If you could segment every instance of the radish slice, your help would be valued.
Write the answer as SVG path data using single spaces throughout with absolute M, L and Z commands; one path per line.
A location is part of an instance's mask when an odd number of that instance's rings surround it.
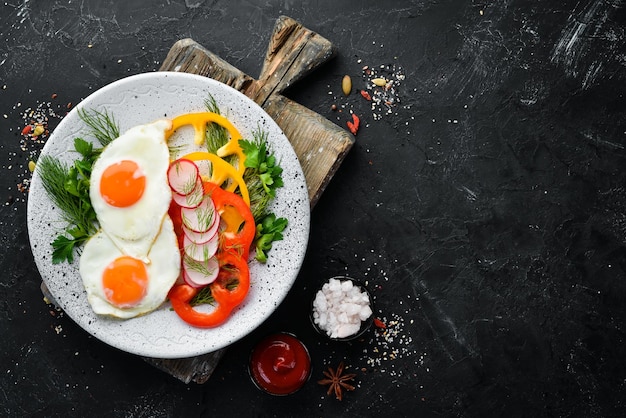
M 209 196 L 205 196 L 201 203 L 195 208 L 187 208 L 183 207 L 181 210 L 182 221 L 184 226 L 190 230 L 193 231 L 202 233 L 208 231 L 213 226 L 216 216 L 216 210 L 213 201 Z
M 205 261 L 209 259 L 215 255 L 218 249 L 219 243 L 219 234 L 214 234 L 212 238 L 205 242 L 199 244 L 192 241 L 189 237 L 185 235 L 183 242 L 184 253 L 191 258 L 197 261 Z
M 183 278 L 191 287 L 203 287 L 213 282 L 217 278 L 219 271 L 219 262 L 215 256 L 203 261 L 197 261 L 186 255 L 183 258 Z
M 186 159 L 178 159 L 170 164 L 167 174 L 169 185 L 174 193 L 183 196 L 191 194 L 196 187 L 200 176 L 198 166 L 193 161 Z
M 216 210 L 214 218 L 215 218 L 213 225 L 208 230 L 204 232 L 200 232 L 194 231 L 188 228 L 183 224 L 182 229 L 185 236 L 192 242 L 196 244 L 203 244 L 213 238 L 217 234 L 220 224 L 220 215 Z
M 197 179 L 195 188 L 187 195 L 181 195 L 177 193 L 172 193 L 172 198 L 177 204 L 183 208 L 192 209 L 198 207 L 202 203 L 204 196 L 204 189 L 202 183 L 202 181 L 199 176 Z
M 196 283 L 192 280 L 191 280 L 185 270 L 182 271 L 182 276 L 184 283 L 194 288 L 198 289 L 204 287 L 206 286 Z

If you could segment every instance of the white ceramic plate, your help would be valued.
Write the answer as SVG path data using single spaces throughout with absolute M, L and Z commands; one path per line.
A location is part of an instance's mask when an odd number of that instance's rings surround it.
M 89 96 L 70 112 L 56 128 L 43 149 L 42 155 L 51 155 L 70 163 L 79 157 L 73 150 L 74 137 L 80 136 L 87 139 L 87 129 L 77 113 L 77 109 L 106 110 L 114 116 L 122 132 L 136 125 L 148 123 L 159 118 L 172 118 L 184 113 L 205 111 L 205 100 L 211 95 L 215 98 L 222 114 L 228 117 L 245 138 L 252 138 L 252 132 L 260 127 L 269 133 L 269 141 L 283 168 L 284 187 L 279 189 L 271 209 L 278 216 L 287 218 L 289 222 L 282 241 L 274 242 L 267 264 L 251 261 L 251 289 L 244 304 L 236 310 L 225 324 L 213 329 L 200 329 L 192 327 L 180 320 L 167 303 L 158 310 L 147 315 L 127 320 L 111 319 L 94 314 L 89 305 L 78 270 L 78 259 L 71 265 L 64 263 L 54 265 L 51 261 L 52 250 L 51 243 L 66 227 L 60 212 L 49 199 L 35 169 L 30 190 L 28 204 L 28 230 L 33 255 L 40 273 L 56 302 L 74 321 L 95 337 L 121 350 L 143 356 L 159 358 L 184 358 L 211 352 L 227 346 L 248 334 L 259 325 L 276 309 L 293 285 L 303 261 L 308 241 L 310 218 L 309 200 L 304 176 L 296 155 L 286 137 L 275 122 L 255 103 L 235 89 L 206 77 L 176 72 L 155 72 L 128 77 L 108 85 Z

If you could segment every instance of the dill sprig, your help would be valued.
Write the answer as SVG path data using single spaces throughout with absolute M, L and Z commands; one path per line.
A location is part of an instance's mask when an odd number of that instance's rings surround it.
M 206 128 L 206 143 L 208 152 L 216 154 L 218 149 L 225 145 L 228 142 L 229 138 L 227 130 L 223 127 L 216 123 L 209 123 Z M 208 111 L 221 115 L 220 110 L 214 97 L 211 94 L 208 99 L 205 100 L 205 106 Z
M 190 300 L 190 305 L 195 306 L 204 304 L 208 304 L 212 305 L 216 302 L 212 294 L 210 286 L 206 286 L 199 290 L 199 292 Z M 237 287 L 239 283 L 237 279 L 231 281 L 226 284 L 226 289 L 231 291 Z
M 120 135 L 118 126 L 113 116 L 105 109 L 104 111 L 79 109 L 78 114 L 81 119 L 89 128 L 89 134 L 96 138 L 103 147 L 107 145 Z

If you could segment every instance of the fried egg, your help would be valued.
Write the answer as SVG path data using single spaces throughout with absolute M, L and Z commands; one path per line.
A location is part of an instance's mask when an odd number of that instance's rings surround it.
M 96 314 L 107 315 L 123 319 L 131 318 L 154 311 L 164 302 L 170 289 L 179 276 L 181 262 L 177 239 L 170 216 L 165 216 L 160 230 L 148 255 L 152 262 L 147 263 L 123 253 L 119 249 L 106 233 L 100 231 L 87 241 L 80 258 L 79 269 L 90 305 Z
M 171 121 L 159 120 L 152 123 L 133 127 L 107 145 L 94 164 L 91 176 L 90 199 L 101 227 L 123 254 L 149 263 L 147 256 L 154 241 L 170 205 L 171 191 L 167 181 L 167 171 L 169 164 L 169 152 L 164 132 L 171 127 Z

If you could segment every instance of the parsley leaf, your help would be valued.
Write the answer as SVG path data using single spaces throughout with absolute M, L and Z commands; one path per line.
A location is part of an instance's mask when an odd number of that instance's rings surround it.
M 73 252 L 74 248 L 77 243 L 75 239 L 70 239 L 63 235 L 59 235 L 52 243 L 53 250 L 52 259 L 52 264 L 57 264 L 62 262 L 66 260 L 70 263 L 74 262 L 73 261 Z
M 84 157 L 91 157 L 93 150 L 93 144 L 81 138 L 75 138 L 74 143 L 74 147 L 76 151 Z
M 249 172 L 248 176 L 256 176 L 259 180 L 264 192 L 270 198 L 274 198 L 276 193 L 276 189 L 283 186 L 282 175 L 282 169 L 276 160 L 276 157 L 271 153 L 267 146 L 267 133 L 257 132 L 255 140 L 251 141 L 242 139 L 238 142 L 246 156 L 245 165 Z
M 277 218 L 275 214 L 272 213 L 265 216 L 257 226 L 255 240 L 256 250 L 256 254 L 255 258 L 260 262 L 265 263 L 267 260 L 267 254 L 272 247 L 272 242 L 284 239 L 282 234 L 288 223 L 287 218 Z

